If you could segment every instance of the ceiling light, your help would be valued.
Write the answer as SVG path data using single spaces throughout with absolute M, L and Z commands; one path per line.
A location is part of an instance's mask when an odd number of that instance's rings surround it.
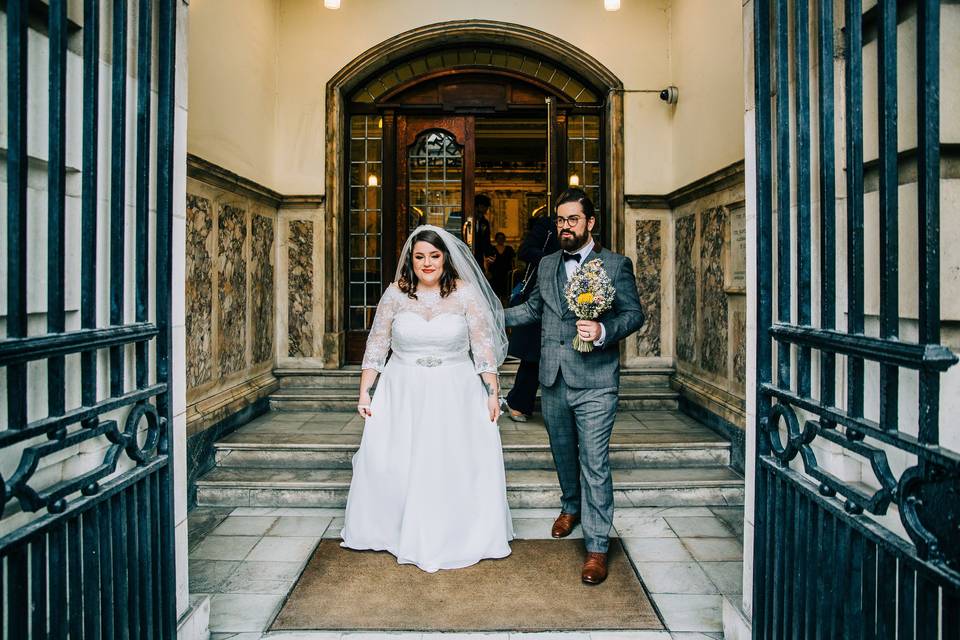
M 604 8 L 608 11 L 619 11 L 621 4 L 620 0 L 604 0 Z
M 328 9 L 332 9 L 334 10 L 339 9 L 341 4 L 340 0 L 324 0 L 324 7 Z M 604 1 L 610 1 L 606 0 Z
M 569 186 L 574 187 L 578 187 L 580 183 L 579 175 L 575 174 L 571 174 L 569 178 Z

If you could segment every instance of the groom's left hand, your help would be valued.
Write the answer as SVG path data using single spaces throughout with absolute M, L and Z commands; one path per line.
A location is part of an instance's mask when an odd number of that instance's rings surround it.
M 592 342 L 599 339 L 601 335 L 601 326 L 599 322 L 592 320 L 578 320 L 576 324 L 578 333 L 581 339 L 587 342 Z

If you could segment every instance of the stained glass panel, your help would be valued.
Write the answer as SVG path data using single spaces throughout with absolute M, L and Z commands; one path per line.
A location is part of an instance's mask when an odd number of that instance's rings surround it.
M 442 227 L 461 238 L 462 202 L 462 180 L 463 150 L 451 134 L 441 131 L 429 131 L 420 135 L 415 141 L 408 154 L 409 181 L 408 190 L 408 222 L 410 230 L 420 224 L 431 224 Z

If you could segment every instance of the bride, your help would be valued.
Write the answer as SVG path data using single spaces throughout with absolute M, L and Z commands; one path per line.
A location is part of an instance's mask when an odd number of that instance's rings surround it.
M 358 411 L 366 419 L 361 444 L 353 460 L 353 476 L 347 503 L 341 546 L 359 550 L 387 550 L 402 564 L 414 564 L 426 572 L 470 566 L 483 559 L 509 556 L 513 530 L 506 495 L 504 463 L 497 421 L 500 413 L 497 368 L 505 358 L 507 346 L 502 307 L 466 245 L 441 228 L 426 225 L 416 228 L 404 246 L 396 278 L 380 299 L 363 358 Z M 370 391 L 379 373 L 380 378 L 372 401 Z

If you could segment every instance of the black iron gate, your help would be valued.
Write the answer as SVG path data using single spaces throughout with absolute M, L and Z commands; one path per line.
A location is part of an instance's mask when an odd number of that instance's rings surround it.
M 860 0 L 754 0 L 758 255 L 757 436 L 753 610 L 753 635 L 758 638 L 960 638 L 960 454 L 939 446 L 940 374 L 958 360 L 940 341 L 939 214 L 940 190 L 939 96 L 940 0 L 881 0 L 864 14 Z M 879 264 L 864 265 L 863 50 L 866 35 L 877 40 L 878 160 L 867 167 L 878 176 L 879 215 Z M 907 19 L 916 20 L 916 152 L 897 155 L 897 24 Z M 898 262 L 899 170 L 915 157 L 917 181 L 917 265 Z M 846 211 L 836 207 L 834 73 L 836 32 L 842 49 Z M 898 280 L 900 268 L 917 272 L 917 339 L 903 340 Z M 849 482 L 818 460 L 824 444 L 847 456 L 862 458 L 868 479 Z M 846 228 L 846 308 L 837 309 L 836 241 L 838 222 Z M 865 267 L 879 273 L 879 313 L 875 321 L 864 313 Z M 818 148 L 811 149 L 811 70 L 816 77 Z M 900 389 L 917 389 L 918 419 L 902 419 L 908 403 Z M 818 218 L 812 219 L 811 173 L 819 170 Z M 894 473 L 890 453 L 907 462 L 905 471 Z M 865 385 L 876 404 L 865 411 Z M 813 309 L 814 283 L 818 283 L 819 309 Z
M 82 20 L 68 14 L 68 0 L 9 0 L 5 3 L 7 127 L 5 263 L 5 335 L 0 341 L 0 380 L 4 386 L 6 409 L 0 420 L 0 637 L 12 640 L 31 638 L 175 638 L 176 626 L 170 375 L 171 341 L 171 244 L 176 0 L 84 1 Z M 39 87 L 29 72 L 32 57 L 48 60 L 48 83 Z M 80 92 L 67 94 L 70 57 L 83 68 Z M 67 133 L 82 139 L 78 168 L 71 167 Z M 47 122 L 28 121 L 28 101 L 33 112 L 47 100 Z M 136 118 L 127 119 L 127 82 L 135 87 Z M 82 110 L 82 132 L 68 132 L 68 114 Z M 79 274 L 67 267 L 68 244 L 79 249 Z M 101 92 L 99 72 L 104 60 L 110 63 L 109 91 Z M 38 303 L 29 291 L 45 282 L 45 302 Z M 43 246 L 31 235 L 39 225 L 46 229 Z M 108 111 L 109 129 L 98 127 L 101 109 Z M 97 171 L 101 153 L 109 176 Z M 42 131 L 49 143 L 30 139 Z M 29 231 L 28 219 L 44 220 Z M 126 150 L 128 131 L 136 147 Z M 67 204 L 79 198 L 78 211 Z

